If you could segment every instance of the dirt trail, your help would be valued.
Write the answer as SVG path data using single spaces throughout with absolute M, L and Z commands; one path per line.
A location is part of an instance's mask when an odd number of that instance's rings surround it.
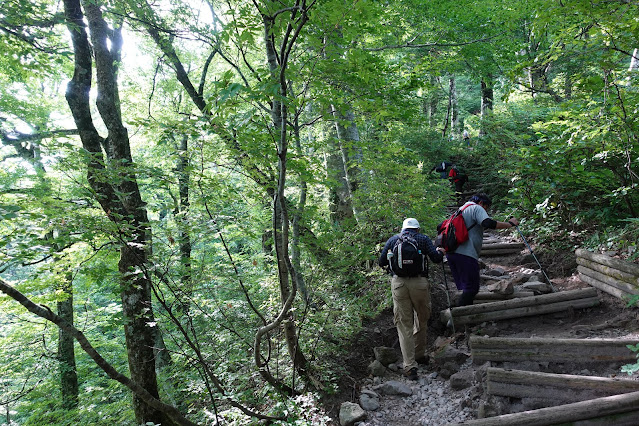
M 392 318 L 392 310 L 388 309 L 368 324 L 354 341 L 349 358 L 343 361 L 348 373 L 342 380 L 339 393 L 324 401 L 337 426 L 340 404 L 347 401 L 359 403 L 362 390 L 369 390 L 382 383 L 395 380 L 405 384 L 414 390 L 410 397 L 382 396 L 379 409 L 369 412 L 360 426 L 394 425 L 434 425 L 460 422 L 477 417 L 480 403 L 481 386 L 476 383 L 472 387 L 459 390 L 452 390 L 449 378 L 451 372 L 442 371 L 442 366 L 434 363 L 419 368 L 420 381 L 416 382 L 407 381 L 399 372 L 388 371 L 382 378 L 370 375 L 367 368 L 374 358 L 373 348 L 383 346 L 395 348 L 400 354 L 396 330 Z M 596 337 L 615 338 L 639 338 L 639 322 L 636 311 L 628 308 L 621 301 L 599 291 L 600 305 L 591 308 L 571 310 L 550 314 L 490 322 L 469 326 L 458 327 L 455 335 L 439 321 L 439 312 L 448 307 L 442 268 L 431 264 L 430 277 L 432 288 L 432 303 L 433 313 L 429 326 L 428 340 L 430 349 L 434 352 L 444 339 L 453 339 L 455 348 L 462 354 L 470 355 L 468 341 L 471 335 L 494 337 L 523 337 L 582 338 Z M 545 257 L 537 255 L 557 292 L 590 287 L 575 275 L 576 265 L 572 253 L 565 253 L 561 256 Z M 497 269 L 510 276 L 537 274 L 543 276 L 535 260 L 531 257 L 529 249 L 525 248 L 515 254 L 482 258 L 483 266 L 482 272 Z M 504 242 L 517 240 L 519 235 L 494 232 L 490 236 Z M 476 369 L 469 358 L 466 362 L 460 361 L 459 370 Z M 445 274 L 449 289 L 455 289 L 451 275 Z M 627 377 L 623 372 L 605 372 L 611 377 Z M 578 374 L 578 371 L 561 371 L 565 374 Z M 482 292 L 486 288 L 483 281 Z

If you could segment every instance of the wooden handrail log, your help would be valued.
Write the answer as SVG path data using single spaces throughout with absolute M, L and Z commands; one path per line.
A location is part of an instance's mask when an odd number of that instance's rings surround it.
M 597 263 L 608 266 L 612 268 L 616 269 L 632 276 L 639 277 L 639 265 L 629 262 L 609 257 L 605 255 L 593 253 L 583 249 L 577 249 L 575 252 L 577 258 L 584 258 Z
M 628 302 L 630 297 L 633 296 L 629 293 L 624 291 L 610 285 L 588 276 L 580 273 L 580 279 L 585 282 L 594 287 L 602 291 L 612 295 L 624 301 Z
M 639 287 L 633 285 L 625 281 L 620 280 L 615 278 L 611 276 L 597 271 L 590 268 L 586 266 L 580 265 L 577 269 L 580 274 L 588 276 L 625 292 L 631 294 L 639 295 Z
M 635 287 L 639 287 L 639 277 L 617 269 L 598 263 L 582 257 L 576 257 L 577 264 L 606 275 L 621 281 L 628 283 Z

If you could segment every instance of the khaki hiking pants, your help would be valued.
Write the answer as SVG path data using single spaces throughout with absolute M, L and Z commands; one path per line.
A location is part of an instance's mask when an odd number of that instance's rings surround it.
M 424 277 L 404 277 L 392 276 L 391 283 L 394 311 L 394 320 L 398 333 L 400 346 L 403 358 L 404 370 L 407 371 L 417 366 L 416 358 L 425 357 L 427 333 L 427 323 L 431 315 L 430 282 Z

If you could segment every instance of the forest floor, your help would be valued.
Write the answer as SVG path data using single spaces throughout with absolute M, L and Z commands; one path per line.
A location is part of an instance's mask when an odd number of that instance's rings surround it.
M 639 338 L 639 317 L 636 309 L 627 307 L 623 301 L 599 291 L 600 305 L 590 308 L 486 323 L 457 330 L 456 336 L 439 321 L 439 312 L 449 307 L 446 296 L 442 268 L 431 268 L 432 302 L 433 313 L 429 324 L 428 337 L 429 347 L 434 350 L 436 341 L 442 341 L 441 337 L 456 337 L 456 347 L 469 354 L 468 341 L 470 335 L 479 334 L 483 336 L 498 337 L 606 338 Z M 416 386 L 399 373 L 388 372 L 382 381 L 395 380 L 412 386 L 415 394 L 408 403 L 400 398 L 383 398 L 380 409 L 367 412 L 367 419 L 360 424 L 363 426 L 382 425 L 434 425 L 451 423 L 451 419 L 464 420 L 477 418 L 478 395 L 469 396 L 470 391 L 452 391 L 447 381 L 437 375 L 437 367 L 432 364 L 419 367 L 420 381 Z M 368 367 L 374 359 L 373 348 L 381 346 L 392 347 L 400 354 L 396 329 L 393 323 L 392 309 L 387 309 L 375 318 L 366 323 L 361 331 L 351 342 L 351 348 L 341 363 L 348 372 L 341 380 L 338 393 L 323 399 L 324 408 L 334 421 L 334 425 L 339 425 L 339 413 L 341 404 L 345 402 L 359 403 L 362 389 L 369 389 L 380 381 L 369 374 Z M 590 287 L 578 278 L 574 253 L 536 255 L 557 292 Z M 529 250 L 525 249 L 519 254 L 482 258 L 487 268 L 502 268 L 508 273 L 535 270 L 539 273 L 539 267 L 536 262 L 530 264 Z M 467 414 L 461 416 L 444 418 L 439 421 L 425 418 L 417 413 L 433 403 L 429 393 L 438 392 L 438 398 L 448 398 L 454 412 Z M 628 377 L 624 372 L 606 372 L 610 376 Z M 454 288 L 452 278 L 447 274 L 448 287 Z M 561 371 L 566 374 L 578 374 L 574 371 Z M 415 411 L 413 415 L 405 411 Z M 474 398 L 475 402 L 468 400 Z

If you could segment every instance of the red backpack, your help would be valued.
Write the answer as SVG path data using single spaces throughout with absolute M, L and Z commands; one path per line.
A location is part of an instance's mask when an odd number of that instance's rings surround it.
M 448 219 L 444 221 L 437 227 L 438 235 L 435 241 L 435 245 L 443 247 L 446 252 L 453 252 L 463 243 L 469 239 L 468 231 L 476 224 L 471 225 L 468 229 L 463 218 L 462 212 L 468 207 L 476 203 L 471 203 L 459 209 Z

